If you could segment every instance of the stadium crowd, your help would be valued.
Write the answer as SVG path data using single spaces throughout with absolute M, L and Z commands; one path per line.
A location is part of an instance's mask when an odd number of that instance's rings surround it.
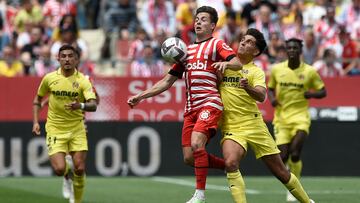
M 273 64 L 286 60 L 285 40 L 294 37 L 298 38 L 303 40 L 303 58 L 305 62 L 314 66 L 322 77 L 338 77 L 360 75 L 360 0 L 271 0 L 267 1 L 257 0 L 136 0 L 0 0 L 0 76 L 8 77 L 21 76 L 43 76 L 47 73 L 56 69 L 59 65 L 56 59 L 60 46 L 65 43 L 78 47 L 81 52 L 81 64 L 78 68 L 87 75 L 99 75 L 105 67 L 102 62 L 107 60 L 112 65 L 107 68 L 115 70 L 111 76 L 125 76 L 142 77 L 163 76 L 167 71 L 169 67 L 161 58 L 160 50 L 161 44 L 167 37 L 174 36 L 180 37 L 188 44 L 194 41 L 193 18 L 194 12 L 199 6 L 206 5 L 216 8 L 220 17 L 214 36 L 222 39 L 235 50 L 244 31 L 250 28 L 258 28 L 264 35 L 268 44 L 268 48 L 264 54 L 257 58 L 256 62 L 268 75 Z M 103 30 L 90 41 L 83 38 L 82 34 L 95 29 Z M 101 42 L 100 49 L 94 49 L 94 44 Z M 93 52 L 99 52 L 99 57 L 94 60 Z M 122 74 L 116 74 L 117 70 Z M 114 68 L 119 66 L 120 70 Z

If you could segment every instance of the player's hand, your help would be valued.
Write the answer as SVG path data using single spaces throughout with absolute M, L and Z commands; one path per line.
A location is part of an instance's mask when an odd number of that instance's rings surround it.
M 68 110 L 76 110 L 81 108 L 80 102 L 79 101 L 77 97 L 76 97 L 74 101 L 68 104 L 65 104 L 65 109 Z
M 212 64 L 212 68 L 213 66 L 216 70 L 217 68 L 217 71 L 223 74 L 224 74 L 225 70 L 226 69 L 228 64 L 230 63 L 228 62 L 216 62 Z
M 249 86 L 248 79 L 246 78 L 241 78 L 240 81 L 240 87 L 245 88 L 243 89 L 247 89 Z
M 139 96 L 137 95 L 135 96 L 133 96 L 128 99 L 127 104 L 128 104 L 130 108 L 132 108 L 138 104 L 141 100 Z
M 41 134 L 40 130 L 40 126 L 39 123 L 34 123 L 32 128 L 32 132 L 34 136 L 35 134 L 37 136 Z

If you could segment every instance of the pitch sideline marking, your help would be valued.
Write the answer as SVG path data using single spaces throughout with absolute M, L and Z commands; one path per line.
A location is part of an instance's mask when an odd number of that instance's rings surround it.
M 156 176 L 152 178 L 152 180 L 157 182 L 168 183 L 172 184 L 185 186 L 194 187 L 194 183 L 193 182 L 181 179 L 174 178 L 162 177 L 161 177 Z M 224 186 L 214 185 L 210 184 L 206 184 L 206 189 L 216 190 L 223 191 L 229 191 L 229 188 Z M 250 189 L 246 189 L 246 193 L 251 194 L 260 194 L 260 192 L 256 190 Z

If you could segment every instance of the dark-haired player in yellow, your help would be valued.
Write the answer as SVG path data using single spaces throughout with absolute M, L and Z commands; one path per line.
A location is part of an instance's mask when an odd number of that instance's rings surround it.
M 36 135 L 40 135 L 40 128 L 38 115 L 41 107 L 42 98 L 47 95 L 49 96 L 49 106 L 46 127 L 46 142 L 51 164 L 57 176 L 62 176 L 68 172 L 69 167 L 66 163 L 65 158 L 66 153 L 70 153 L 72 157 L 74 165 L 73 181 L 74 193 L 74 199 L 70 198 L 70 202 L 81 203 L 83 194 L 85 181 L 85 162 L 88 148 L 85 128 L 83 111 L 96 111 L 97 106 L 96 101 L 96 97 L 89 79 L 76 70 L 79 63 L 80 55 L 78 50 L 70 45 L 64 45 L 59 49 L 58 60 L 61 66 L 59 69 L 44 76 L 39 87 L 37 94 L 34 99 L 33 106 L 33 112 L 34 116 L 32 132 Z
M 266 43 L 263 34 L 256 29 L 248 29 L 246 33 L 240 42 L 237 55 L 243 65 L 241 70 L 235 71 L 227 69 L 228 62 L 220 62 L 214 65 L 221 71 L 225 71 L 220 88 L 221 97 L 224 105 L 224 109 L 221 127 L 223 136 L 222 143 L 222 149 L 225 162 L 225 166 L 229 186 L 234 202 L 239 203 L 246 203 L 245 188 L 245 184 L 239 170 L 239 164 L 246 154 L 247 149 L 249 145 L 255 153 L 256 158 L 261 158 L 270 170 L 301 203 L 310 203 L 315 201 L 310 200 L 296 176 L 292 174 L 288 171 L 283 163 L 279 154 L 280 152 L 266 125 L 258 108 L 256 102 L 264 102 L 266 95 L 265 72 L 254 64 L 254 58 L 262 53 L 266 47 Z
M 292 38 L 286 41 L 286 47 L 288 58 L 288 60 L 278 64 L 273 67 L 268 85 L 269 89 L 269 98 L 273 107 L 275 107 L 275 113 L 273 122 L 274 126 L 274 132 L 277 144 L 281 152 L 281 157 L 284 163 L 287 164 L 291 172 L 296 175 L 299 180 L 302 168 L 302 161 L 300 160 L 300 156 L 304 142 L 308 134 L 311 120 L 308 110 L 308 99 L 313 98 L 321 99 L 326 96 L 325 86 L 319 75 L 315 69 L 309 65 L 301 61 L 302 45 L 302 40 Z M 288 192 L 287 199 L 289 201 L 297 201 Z

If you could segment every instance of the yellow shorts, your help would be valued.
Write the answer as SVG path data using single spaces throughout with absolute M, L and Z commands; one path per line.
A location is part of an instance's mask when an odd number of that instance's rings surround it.
M 86 151 L 88 150 L 88 146 L 86 132 L 84 125 L 79 125 L 73 129 L 73 131 L 62 133 L 52 133 L 51 130 L 51 126 L 48 130 L 46 138 L 46 142 L 48 150 L 48 155 L 50 156 L 56 153 L 61 152 L 67 153 L 69 152 L 82 151 Z
M 278 123 L 274 125 L 274 132 L 276 143 L 277 145 L 281 145 L 291 143 L 292 140 L 296 134 L 298 130 L 302 130 L 309 134 L 310 122 L 297 122 L 299 123 L 294 123 L 290 125 L 285 125 Z
M 232 128 L 235 130 L 227 130 L 222 132 L 223 136 L 221 143 L 228 139 L 235 141 L 239 144 L 247 151 L 248 143 L 254 152 L 257 159 L 267 155 L 277 154 L 281 153 L 277 146 L 266 125 L 261 118 L 253 120 L 245 122 L 241 124 L 238 128 Z

